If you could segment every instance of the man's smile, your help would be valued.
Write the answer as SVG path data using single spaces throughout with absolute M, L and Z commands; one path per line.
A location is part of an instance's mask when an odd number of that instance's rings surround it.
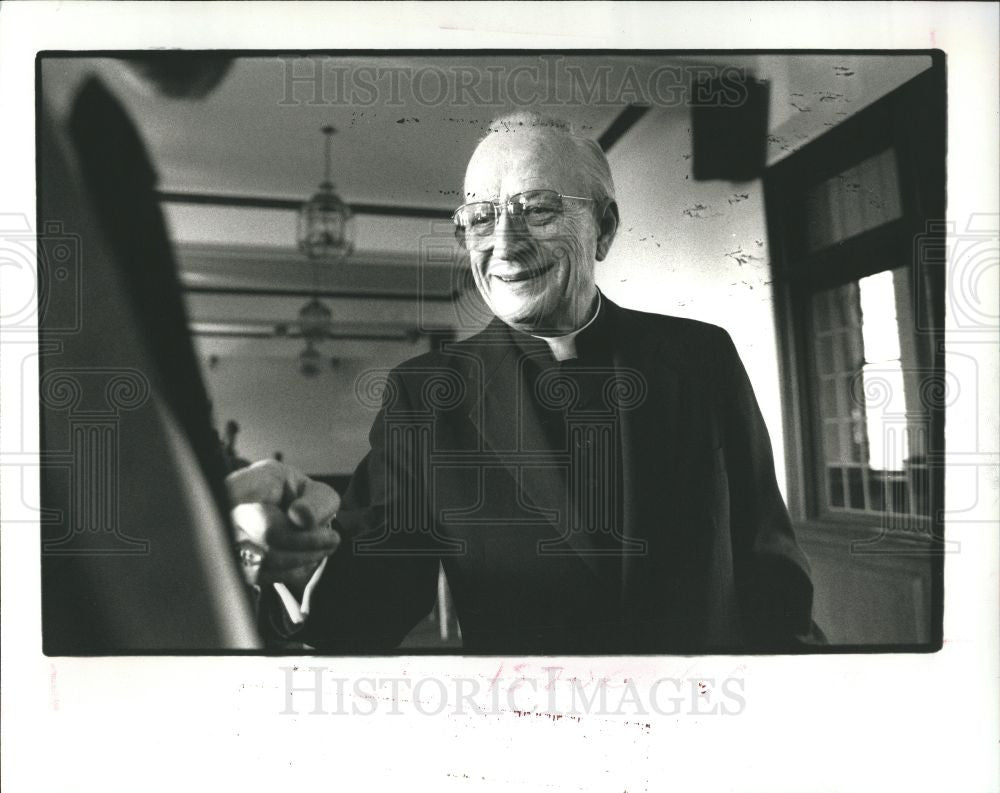
M 537 268 L 533 267 L 525 267 L 514 269 L 498 269 L 490 272 L 489 277 L 497 279 L 504 283 L 515 283 L 527 281 L 540 277 L 550 272 L 556 263 L 552 262 Z

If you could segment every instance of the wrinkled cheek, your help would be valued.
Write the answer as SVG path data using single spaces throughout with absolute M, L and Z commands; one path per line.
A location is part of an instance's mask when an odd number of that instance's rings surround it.
M 572 280 L 579 277 L 586 262 L 593 260 L 594 252 L 588 247 L 592 240 L 591 230 L 585 220 L 577 218 L 567 220 L 565 231 L 558 240 L 554 240 L 555 246 L 553 252 L 559 261 L 569 268 L 569 275 Z
M 488 290 L 488 280 L 484 274 L 485 262 L 478 262 L 474 259 L 470 265 L 474 282 L 481 295 L 485 298 Z

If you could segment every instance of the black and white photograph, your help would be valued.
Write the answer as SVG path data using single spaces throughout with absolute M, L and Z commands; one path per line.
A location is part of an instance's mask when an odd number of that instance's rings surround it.
M 318 747 L 334 729 L 342 751 L 427 728 L 440 741 L 502 727 L 509 747 L 553 741 L 578 753 L 584 731 L 604 747 L 575 770 L 511 768 L 486 747 L 436 762 L 410 744 L 373 781 L 403 783 L 412 758 L 424 783 L 449 789 L 663 789 L 670 764 L 646 768 L 660 736 L 674 761 L 701 748 L 691 724 L 755 737 L 733 762 L 752 767 L 766 729 L 746 719 L 787 719 L 806 703 L 786 687 L 780 708 L 760 691 L 784 678 L 805 699 L 844 700 L 868 674 L 895 681 L 894 698 L 919 712 L 917 682 L 960 642 L 983 663 L 996 658 L 996 362 L 997 306 L 996 119 L 969 102 L 968 60 L 942 26 L 918 45 L 870 37 L 756 38 L 585 34 L 588 4 L 524 4 L 550 20 L 575 12 L 581 33 L 535 40 L 470 33 L 435 3 L 440 39 L 410 40 L 398 20 L 368 36 L 262 38 L 221 34 L 220 23 L 243 13 L 279 14 L 274 3 L 220 3 L 203 31 L 176 45 L 53 36 L 19 59 L 25 119 L 18 179 L 34 185 L 30 201 L 3 207 L 4 280 L 22 288 L 3 308 L 4 385 L 38 416 L 4 428 L 4 559 L 31 570 L 25 583 L 4 585 L 5 623 L 28 589 L 39 681 L 58 722 L 62 688 L 100 679 L 196 679 L 188 697 L 156 700 L 183 724 L 182 701 L 216 703 L 230 752 L 252 754 L 239 713 L 253 720 L 254 748 L 281 732 L 285 746 L 255 784 L 283 784 L 276 767 L 288 746 Z M 287 4 L 290 28 L 356 11 L 343 30 L 401 13 L 418 27 L 417 4 Z M 830 784 L 788 770 L 742 779 L 712 771 L 711 789 L 866 790 L 845 767 Z M 866 725 L 856 764 L 874 787 L 894 786 L 871 745 L 878 721 Z M 976 178 L 993 182 L 992 205 L 965 187 L 976 145 L 994 148 Z M 516 4 L 454 4 L 492 31 Z M 640 4 L 595 4 L 596 17 L 642 27 Z M 153 18 L 197 26 L 197 4 L 151 4 Z M 193 752 L 217 786 L 236 783 L 203 742 Z M 860 5 L 733 3 L 768 15 Z M 699 15 L 687 4 L 652 4 L 651 19 Z M 973 696 L 955 673 L 950 696 L 996 700 L 996 681 Z M 990 790 L 986 753 L 969 784 L 955 790 Z M 293 777 L 300 785 L 324 760 L 312 750 Z M 888 730 L 919 725 L 894 706 Z M 997 11 L 986 4 L 957 4 L 985 20 Z M 963 605 L 989 598 L 990 620 Z M 127 719 L 135 706 L 115 697 L 111 709 Z M 873 4 L 873 18 L 894 19 L 886 4 Z M 61 740 L 77 735 L 62 715 Z
M 367 653 L 406 649 L 495 654 L 609 654 L 820 651 L 838 646 L 940 648 L 944 405 L 957 394 L 942 367 L 943 237 L 946 60 L 941 53 L 599 53 L 282 55 L 172 52 L 95 57 L 40 54 L 40 225 L 61 231 L 42 241 L 67 275 L 41 283 L 42 511 L 43 634 L 51 654 L 255 648 Z

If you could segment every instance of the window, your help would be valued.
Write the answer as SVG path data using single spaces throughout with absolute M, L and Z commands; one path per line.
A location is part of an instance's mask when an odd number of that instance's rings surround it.
M 798 522 L 871 529 L 925 539 L 934 538 L 935 507 L 942 503 L 943 411 L 933 400 L 941 375 L 943 275 L 923 270 L 914 255 L 914 244 L 932 219 L 943 217 L 943 122 L 918 123 L 935 111 L 927 101 L 939 76 L 933 68 L 771 168 L 765 178 L 769 231 L 774 259 L 776 309 L 786 381 L 784 388 L 790 509 Z
M 913 347 L 904 340 L 916 338 L 910 306 L 909 270 L 897 267 L 813 293 L 808 311 L 812 343 L 809 355 L 813 363 L 810 386 L 819 397 L 815 420 L 819 426 L 817 460 L 821 489 L 818 513 L 884 516 L 883 524 L 898 529 L 917 529 L 930 518 L 929 482 L 926 465 L 928 416 L 920 401 L 921 378 L 915 361 L 901 351 Z

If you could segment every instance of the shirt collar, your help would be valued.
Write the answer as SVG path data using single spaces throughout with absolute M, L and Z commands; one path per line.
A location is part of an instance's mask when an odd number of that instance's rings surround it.
M 574 359 L 578 357 L 576 337 L 592 325 L 601 313 L 602 299 L 600 291 L 598 289 L 598 298 L 594 314 L 584 325 L 568 334 L 560 336 L 539 336 L 531 334 L 534 338 L 544 341 L 548 346 L 555 360 L 559 362 Z

